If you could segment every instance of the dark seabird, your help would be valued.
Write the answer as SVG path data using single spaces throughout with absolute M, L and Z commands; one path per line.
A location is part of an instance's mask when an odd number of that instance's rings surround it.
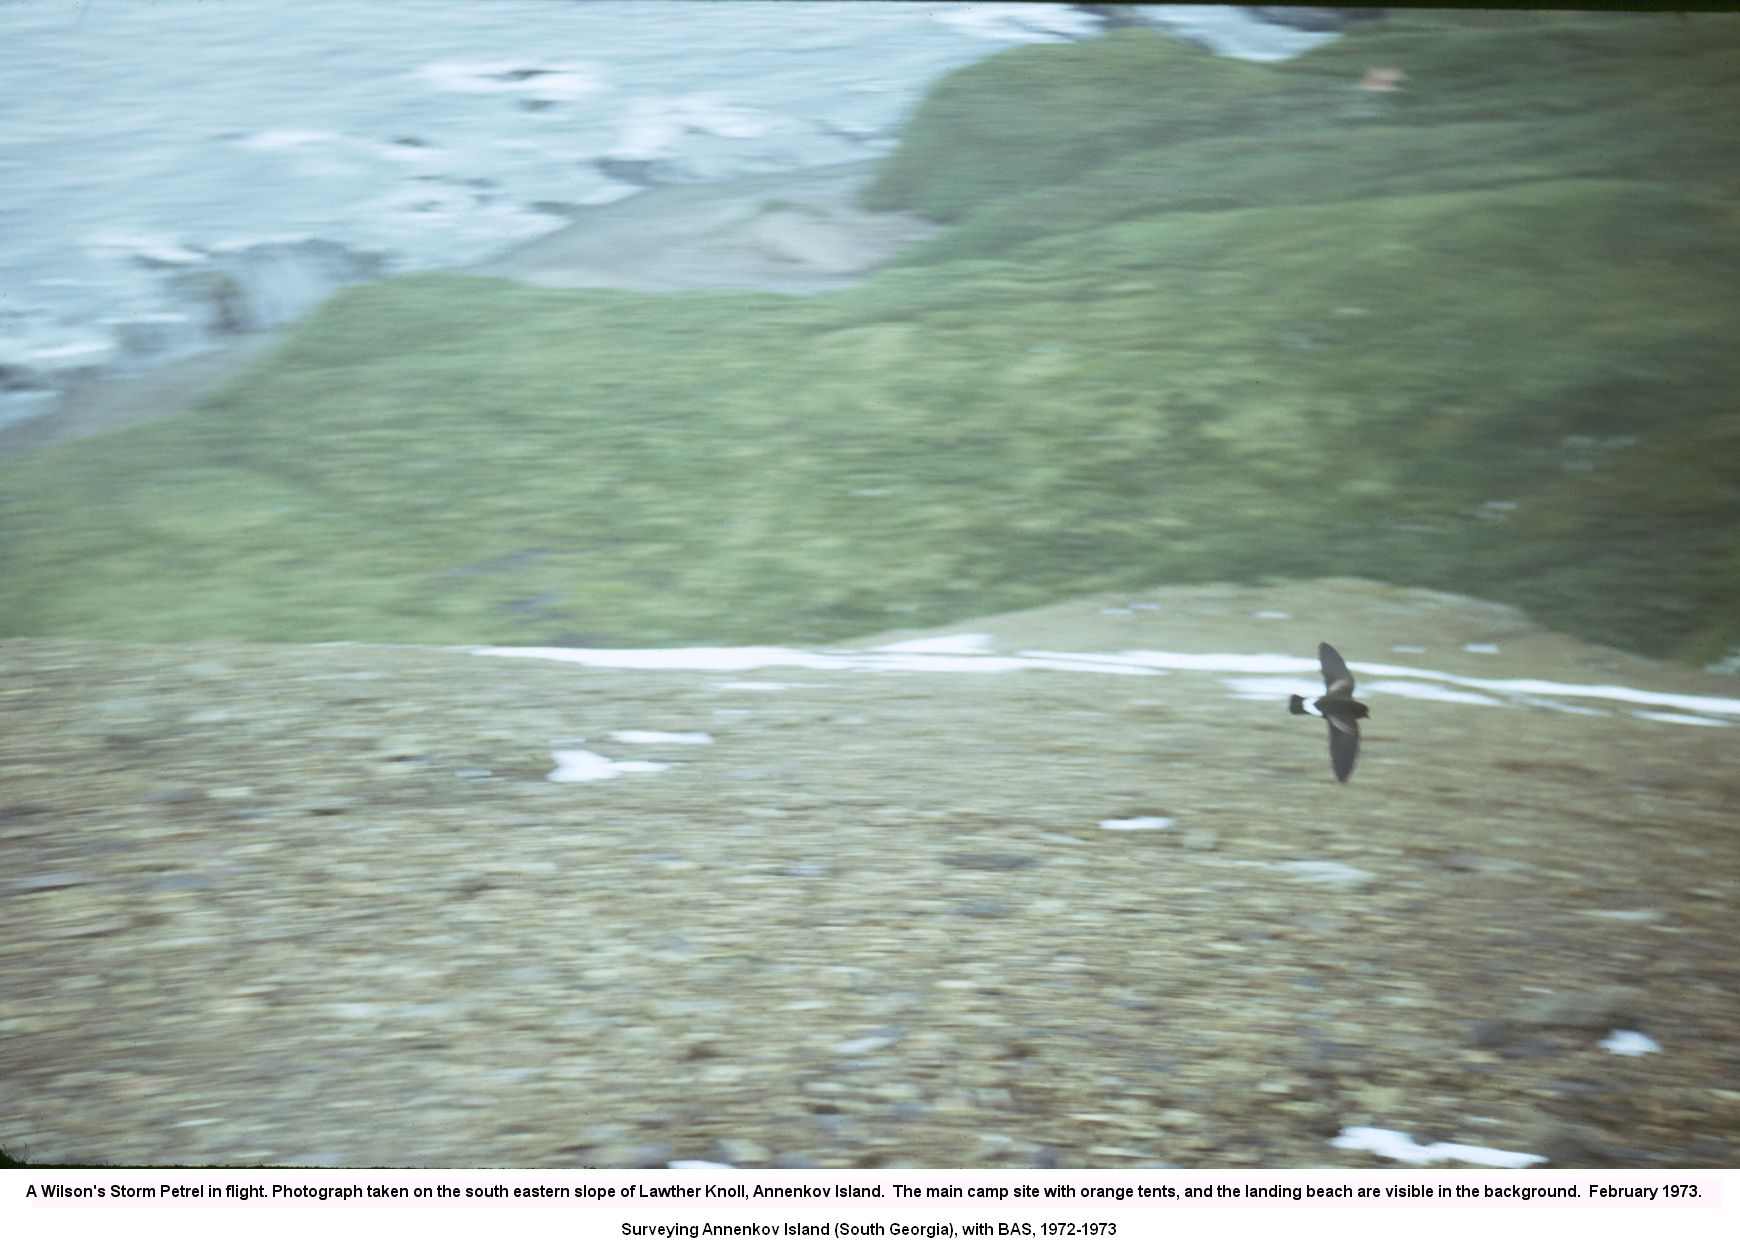
M 1303 697 L 1294 694 L 1290 699 L 1290 712 L 1296 715 L 1316 714 L 1328 723 L 1330 753 L 1333 771 L 1339 781 L 1346 782 L 1354 767 L 1360 743 L 1358 720 L 1368 717 L 1370 708 L 1353 698 L 1354 678 L 1340 654 L 1326 642 L 1319 645 L 1320 666 L 1326 687 L 1324 695 L 1308 705 Z

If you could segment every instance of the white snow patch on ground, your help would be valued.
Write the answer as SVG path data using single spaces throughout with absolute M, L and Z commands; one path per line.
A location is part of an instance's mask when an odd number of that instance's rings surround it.
M 872 650 L 820 651 L 775 647 L 697 647 L 674 649 L 617 649 L 482 647 L 471 650 L 478 655 L 545 659 L 603 668 L 739 672 L 774 667 L 792 667 L 820 671 L 919 672 L 992 674 L 1011 671 L 1044 670 L 1149 676 L 1178 671 L 1234 674 L 1223 682 L 1235 697 L 1285 699 L 1290 693 L 1313 698 L 1321 692 L 1317 659 L 1277 653 L 1185 653 L 1149 650 L 1106 652 L 1022 651 L 1012 656 L 989 653 L 990 638 L 983 634 L 957 634 L 902 642 Z M 1601 713 L 1592 708 L 1552 702 L 1553 698 L 1592 698 L 1649 708 L 1630 712 L 1639 718 L 1699 726 L 1725 726 L 1725 720 L 1711 716 L 1740 716 L 1740 698 L 1655 692 L 1614 685 L 1582 685 L 1526 678 L 1507 679 L 1468 677 L 1408 666 L 1357 662 L 1349 665 L 1361 677 L 1373 677 L 1359 687 L 1362 694 L 1398 696 L 1449 703 L 1496 706 L 1534 705 L 1579 713 Z M 718 686 L 769 691 L 775 682 L 733 681 Z
M 483 647 L 472 652 L 480 655 L 544 659 L 593 667 L 641 670 L 745 671 L 774 666 L 835 669 L 840 666 L 840 657 L 779 647 L 702 647 L 659 649 L 615 649 L 504 647 Z
M 1609 1035 L 1598 1043 L 1600 1047 L 1618 1055 L 1635 1056 L 1660 1052 L 1662 1048 L 1659 1043 L 1647 1035 L 1635 1030 L 1612 1030 Z
M 674 649 L 625 649 L 484 647 L 472 649 L 473 654 L 506 657 L 540 658 L 594 667 L 645 670 L 749 671 L 767 667 L 794 667 L 831 671 L 944 672 L 987 674 L 1030 669 L 1110 672 L 1127 675 L 1153 675 L 1158 673 L 1146 667 L 1115 663 L 1103 666 L 1097 656 L 1044 655 L 1002 656 L 983 654 L 927 653 L 887 649 L 828 653 L 776 647 L 698 647 Z
M 1158 651 L 1127 651 L 1116 653 L 1080 653 L 1041 651 L 1022 651 L 1023 658 L 1062 661 L 1087 666 L 1086 670 L 1111 671 L 1135 668 L 1149 670 L 1263 673 L 1276 674 L 1318 670 L 1317 660 L 1281 654 L 1188 654 Z
M 714 738 L 706 732 L 692 732 L 680 733 L 644 730 L 619 730 L 609 733 L 613 740 L 629 743 L 710 745 L 714 743 Z
M 614 761 L 592 751 L 575 749 L 571 750 L 552 750 L 551 756 L 558 766 L 546 778 L 551 782 L 589 782 L 612 779 L 626 773 L 649 773 L 667 770 L 668 764 L 644 761 Z
M 977 633 L 965 633 L 910 640 L 878 647 L 874 650 L 884 653 L 976 655 L 990 653 L 993 640 L 990 635 Z
M 1169 817 L 1149 816 L 1140 816 L 1124 819 L 1109 819 L 1099 821 L 1098 826 L 1103 829 L 1125 831 L 1166 829 L 1174 825 L 1175 819 Z
M 1399 1161 L 1417 1164 L 1456 1162 L 1488 1167 L 1520 1168 L 1547 1161 L 1543 1156 L 1456 1143 L 1438 1142 L 1428 1146 L 1421 1146 L 1405 1133 L 1375 1127 L 1353 1126 L 1345 1129 L 1329 1143 L 1338 1149 L 1366 1151 Z
M 1629 712 L 1636 717 L 1656 721 L 1697 726 L 1716 727 L 1726 727 L 1731 725 L 1726 721 L 1702 716 L 1658 711 L 1634 711 Z

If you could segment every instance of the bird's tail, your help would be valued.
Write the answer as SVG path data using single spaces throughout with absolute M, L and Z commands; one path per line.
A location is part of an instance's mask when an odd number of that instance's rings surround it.
M 1310 713 L 1305 709 L 1304 698 L 1298 695 L 1291 695 L 1290 700 L 1289 709 L 1291 714 L 1298 715 L 1305 715 Z

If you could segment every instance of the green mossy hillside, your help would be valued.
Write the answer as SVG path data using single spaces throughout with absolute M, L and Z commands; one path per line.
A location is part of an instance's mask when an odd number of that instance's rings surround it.
M 456 276 L 417 276 L 344 292 L 309 320 L 276 358 L 195 414 L 33 454 L 0 470 L 0 632 L 121 638 L 629 644 L 826 640 L 1031 606 L 1085 592 L 1265 576 L 1356 575 L 1521 603 L 1544 623 L 1645 653 L 1707 661 L 1740 640 L 1740 354 L 1733 345 L 1740 256 L 1734 19 L 1413 16 L 1369 24 L 1300 60 L 1270 67 L 1223 61 L 1140 30 L 1080 45 L 1023 47 L 950 76 L 927 99 L 870 199 L 953 221 L 950 229 L 859 288 L 823 297 L 539 290 Z M 1404 68 L 1406 90 L 1383 95 L 1352 88 L 1368 66 Z

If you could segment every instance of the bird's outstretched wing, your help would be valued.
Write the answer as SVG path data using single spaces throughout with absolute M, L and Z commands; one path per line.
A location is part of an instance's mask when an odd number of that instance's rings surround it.
M 1354 679 L 1343 658 L 1333 647 L 1326 643 L 1320 643 L 1319 649 L 1320 665 L 1326 688 L 1326 697 L 1351 697 L 1354 687 Z
M 1360 739 L 1357 721 L 1329 717 L 1328 724 L 1330 754 L 1333 771 L 1338 781 L 1346 782 L 1352 772 L 1358 755 Z

